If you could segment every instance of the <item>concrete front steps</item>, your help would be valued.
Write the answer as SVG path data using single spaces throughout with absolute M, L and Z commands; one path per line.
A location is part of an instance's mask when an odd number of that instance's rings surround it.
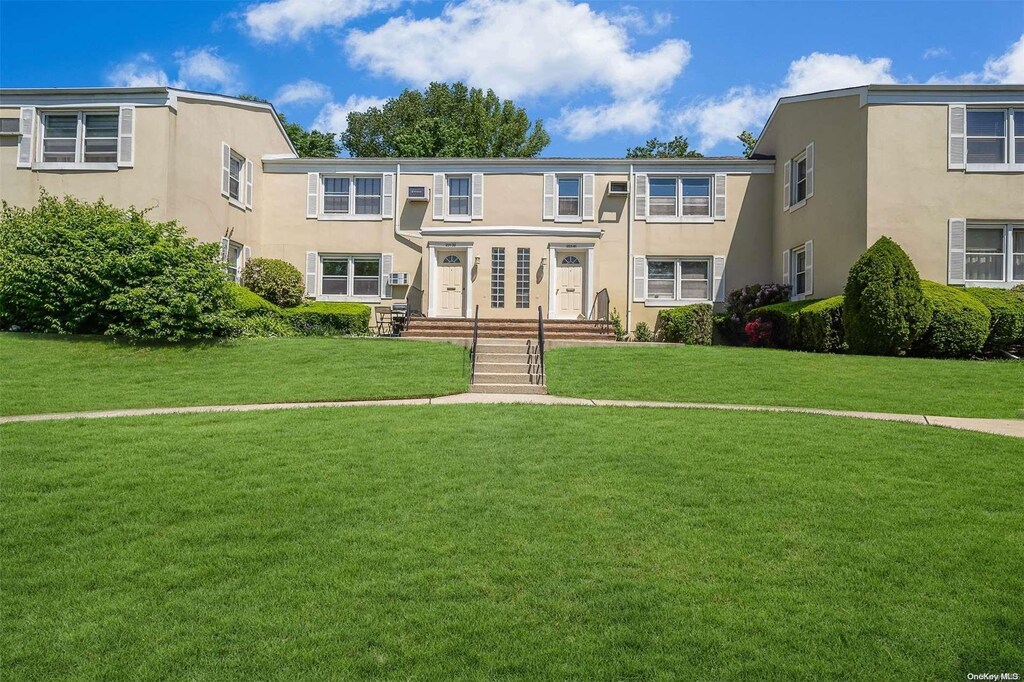
M 506 394 L 545 394 L 544 378 L 540 370 L 539 349 L 535 339 L 486 337 L 478 339 L 476 354 L 475 370 L 470 392 L 475 393 Z
M 401 336 L 408 338 L 421 338 L 425 339 L 454 338 L 464 339 L 473 337 L 473 319 L 423 318 L 411 318 Z M 586 320 L 544 320 L 545 339 L 598 340 L 615 340 L 613 329 L 607 322 Z M 479 319 L 478 338 L 485 339 L 536 339 L 538 331 L 537 319 Z

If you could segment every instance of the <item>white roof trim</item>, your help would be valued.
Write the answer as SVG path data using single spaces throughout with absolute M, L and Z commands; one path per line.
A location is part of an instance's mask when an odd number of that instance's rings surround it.
M 529 226 L 471 226 L 467 227 L 451 226 L 439 226 L 437 227 L 423 227 L 420 231 L 424 236 L 461 235 L 514 236 L 521 235 L 539 235 L 565 237 L 598 238 L 603 235 L 604 230 L 600 228 Z
M 403 174 L 460 173 L 523 174 L 562 173 L 586 173 L 628 175 L 631 167 L 653 173 L 736 174 L 770 174 L 774 172 L 774 160 L 719 159 L 644 159 L 641 165 L 634 160 L 626 159 L 516 158 L 446 159 L 440 158 L 396 159 L 364 158 L 272 158 L 268 155 L 263 157 L 265 172 L 302 174 L 311 172 L 330 173 L 363 173 L 396 172 L 399 165 Z

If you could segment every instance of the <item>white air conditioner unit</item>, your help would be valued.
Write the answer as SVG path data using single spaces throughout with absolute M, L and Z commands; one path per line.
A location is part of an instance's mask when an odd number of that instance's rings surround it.
M 430 189 L 425 186 L 409 186 L 407 189 L 407 200 L 414 202 L 425 202 L 430 200 Z
M 390 276 L 389 283 L 392 285 L 408 285 L 409 279 L 409 273 L 403 272 L 393 272 Z
M 607 194 L 610 196 L 626 196 L 629 192 L 629 186 L 628 181 L 612 181 L 608 183 L 607 190 Z

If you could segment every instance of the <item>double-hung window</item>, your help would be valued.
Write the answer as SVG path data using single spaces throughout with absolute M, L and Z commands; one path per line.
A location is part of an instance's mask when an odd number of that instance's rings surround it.
M 321 284 L 320 291 L 321 297 L 328 299 L 345 299 L 360 300 L 380 298 L 380 255 L 353 255 L 347 256 L 323 255 L 321 259 Z
M 1002 165 L 1024 165 L 1024 109 L 1004 108 L 968 108 L 966 112 L 966 162 L 968 166 L 987 167 Z
M 232 241 L 228 243 L 227 249 L 224 256 L 229 278 L 233 281 L 239 281 L 240 268 L 243 251 L 242 245 Z
M 118 112 L 56 112 L 44 114 L 42 118 L 42 135 L 41 161 L 45 163 L 116 163 L 118 148 Z
M 464 218 L 468 219 L 470 215 L 470 176 L 466 175 L 450 175 L 446 177 L 448 197 L 447 200 L 447 213 L 449 217 Z
M 711 259 L 706 257 L 681 257 L 679 258 L 648 258 L 647 263 L 647 298 L 652 300 L 689 301 L 695 300 L 706 301 L 711 300 Z
M 582 184 L 580 176 L 559 176 L 557 179 L 557 209 L 556 218 L 580 218 L 581 186 Z
M 351 182 L 350 178 L 344 177 L 333 177 L 329 176 L 323 178 L 323 213 L 331 215 L 341 215 L 349 213 L 350 199 L 350 186 Z
M 241 191 L 243 174 L 244 174 L 245 159 L 236 152 L 231 151 L 229 163 L 229 185 L 228 192 L 230 199 L 241 202 Z
M 660 220 L 684 221 L 695 219 L 708 219 L 712 217 L 712 208 L 711 197 L 713 184 L 711 176 L 649 176 L 648 181 L 648 216 L 655 221 Z
M 965 280 L 972 283 L 1003 283 L 1024 281 L 1024 224 L 971 223 L 967 225 L 965 257 Z
M 377 219 L 381 216 L 382 202 L 382 178 L 378 176 L 353 176 L 321 175 L 322 194 L 321 203 L 321 214 L 325 216 L 352 217 L 363 216 Z
M 792 163 L 791 206 L 795 207 L 800 205 L 807 200 L 807 156 L 805 152 L 795 158 Z
M 807 260 L 806 247 L 799 247 L 791 251 L 792 266 L 792 280 L 793 284 L 792 297 L 803 296 L 807 293 Z

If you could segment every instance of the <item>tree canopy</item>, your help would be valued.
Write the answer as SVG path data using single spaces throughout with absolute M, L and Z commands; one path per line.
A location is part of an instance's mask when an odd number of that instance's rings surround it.
M 319 158 L 335 157 L 341 152 L 334 133 L 324 132 L 316 130 L 307 130 L 297 123 L 292 121 L 288 121 L 284 115 L 279 113 L 278 116 L 287 134 L 300 157 Z M 244 100 L 269 103 L 269 100 L 250 94 L 242 94 L 237 97 Z
M 744 146 L 744 155 L 749 158 L 752 155 L 754 147 L 758 143 L 758 138 L 753 135 L 750 131 L 744 130 L 736 137 Z
M 703 154 L 695 150 L 689 149 L 688 138 L 677 136 L 672 139 L 664 142 L 654 138 L 647 140 L 645 145 L 633 147 L 627 150 L 626 158 L 703 158 Z
M 501 100 L 493 91 L 470 88 L 460 82 L 450 84 L 434 82 L 423 91 L 406 89 L 397 97 L 388 99 L 383 106 L 348 114 L 348 129 L 340 135 L 341 146 L 354 157 L 535 157 L 549 144 L 550 138 L 539 119 L 531 122 L 525 110 L 509 99 Z

